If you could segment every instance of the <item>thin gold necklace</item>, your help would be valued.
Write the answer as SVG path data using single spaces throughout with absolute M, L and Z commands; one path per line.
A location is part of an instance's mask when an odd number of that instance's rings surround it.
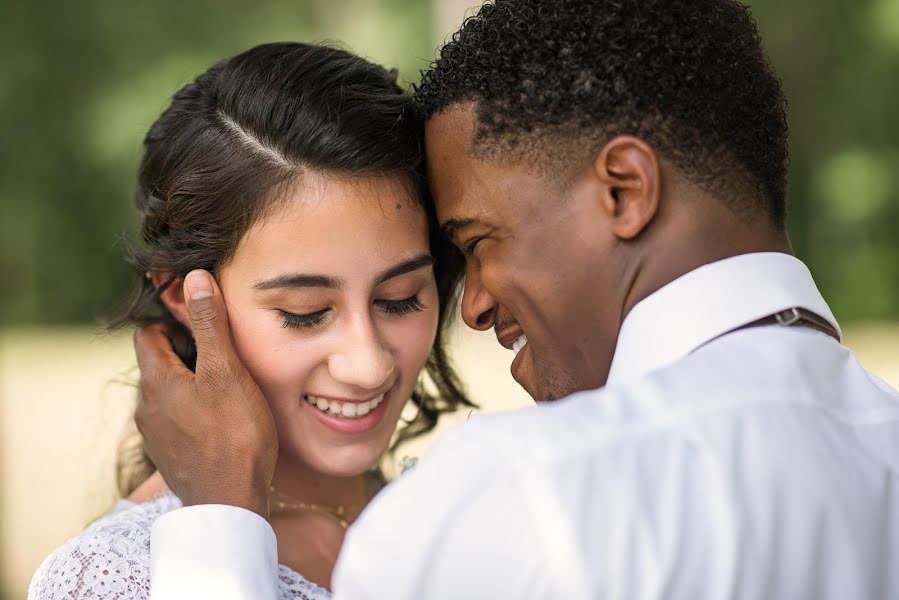
M 286 511 L 300 511 L 305 510 L 317 512 L 324 514 L 332 518 L 346 531 L 350 523 L 347 517 L 347 510 L 345 505 L 326 505 L 322 504 L 301 502 L 293 499 L 289 502 L 273 499 L 271 495 L 278 495 L 282 497 L 288 498 L 288 496 L 282 492 L 277 491 L 273 485 L 270 485 L 269 510 Z

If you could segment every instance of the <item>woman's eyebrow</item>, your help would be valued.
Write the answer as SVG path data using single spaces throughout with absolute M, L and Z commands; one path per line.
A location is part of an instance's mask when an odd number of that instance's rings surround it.
M 321 275 L 295 274 L 284 274 L 276 277 L 258 282 L 253 287 L 257 290 L 267 290 L 285 288 L 293 288 L 322 287 L 336 289 L 342 288 L 343 282 L 339 279 L 333 277 Z
M 273 278 L 257 282 L 253 287 L 257 290 L 267 290 L 289 288 L 297 288 L 320 287 L 334 289 L 341 289 L 344 283 L 341 279 L 325 275 L 305 274 L 283 274 Z M 388 269 L 377 277 L 376 285 L 393 278 L 434 264 L 434 258 L 428 254 L 424 254 L 402 262 Z
M 390 268 L 378 277 L 376 283 L 379 284 L 398 276 L 426 267 L 434 266 L 435 260 L 430 254 L 423 254 L 402 262 L 395 266 Z

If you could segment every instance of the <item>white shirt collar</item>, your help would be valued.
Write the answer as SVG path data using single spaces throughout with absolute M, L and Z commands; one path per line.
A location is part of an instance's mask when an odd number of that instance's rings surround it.
M 792 307 L 803 308 L 825 319 L 841 334 L 838 323 L 818 290 L 807 267 L 795 257 L 780 253 L 752 253 L 729 258 L 700 267 L 671 282 L 635 305 L 626 317 L 620 330 L 607 384 L 616 384 L 633 380 L 683 357 L 709 341 L 734 329 Z

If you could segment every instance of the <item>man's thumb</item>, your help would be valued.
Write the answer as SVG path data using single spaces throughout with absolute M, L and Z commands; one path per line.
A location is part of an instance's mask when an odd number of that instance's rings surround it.
M 193 336 L 196 342 L 199 362 L 225 356 L 230 348 L 230 340 L 226 309 L 219 289 L 212 275 L 204 270 L 193 270 L 184 278 L 184 295 Z

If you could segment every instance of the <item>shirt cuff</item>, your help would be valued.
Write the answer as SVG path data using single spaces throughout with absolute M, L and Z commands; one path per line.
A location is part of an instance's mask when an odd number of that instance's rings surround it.
M 269 523 L 259 515 L 248 510 L 228 505 L 196 505 L 175 510 L 163 515 L 154 522 L 151 532 L 150 591 L 152 600 L 195 600 L 201 598 L 214 598 L 218 600 L 278 600 L 278 570 L 276 537 Z

